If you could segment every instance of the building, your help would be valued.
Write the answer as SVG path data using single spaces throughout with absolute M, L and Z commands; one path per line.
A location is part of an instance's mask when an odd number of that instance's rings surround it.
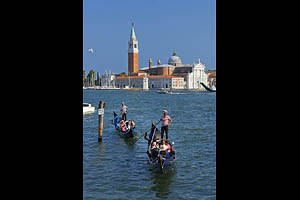
M 148 80 L 149 80 L 146 74 L 142 76 L 117 76 L 116 79 L 116 84 L 115 86 L 119 88 L 134 88 L 149 89 L 148 84 Z
M 136 38 L 134 29 L 134 25 L 132 22 L 132 27 L 130 37 L 130 39 L 128 43 L 128 75 L 136 75 L 137 72 L 138 74 L 138 51 L 139 53 L 138 46 L 138 42 Z
M 208 82 L 210 87 L 212 87 L 214 85 L 216 88 L 216 70 L 209 70 L 206 72 L 208 75 Z
M 116 75 L 115 75 L 111 73 L 106 73 L 102 75 L 101 78 L 101 87 L 106 88 L 114 88 L 117 86 L 115 85 L 116 79 Z
M 168 64 L 161 64 L 160 59 L 157 60 L 157 65 L 153 66 L 151 57 L 149 60 L 149 66 L 139 69 L 138 62 L 138 55 L 139 51 L 138 46 L 138 41 L 135 34 L 134 26 L 132 23 L 130 38 L 128 42 L 128 76 L 124 76 L 118 75 L 115 76 L 115 86 L 121 88 L 141 88 L 146 89 L 150 88 L 153 89 L 157 88 L 184 89 L 204 89 L 200 82 L 207 84 L 207 75 L 205 72 L 205 66 L 201 63 L 199 58 L 198 63 L 190 64 L 183 64 L 181 58 L 177 55 L 174 49 L 172 56 L 168 60 Z

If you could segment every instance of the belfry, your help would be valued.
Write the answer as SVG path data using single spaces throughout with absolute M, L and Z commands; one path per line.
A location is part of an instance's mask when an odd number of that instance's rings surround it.
M 138 40 L 137 42 L 136 37 L 134 29 L 134 25 L 132 22 L 132 27 L 130 37 L 130 39 L 128 43 L 128 75 L 135 74 L 133 73 L 138 73 L 139 69 L 138 68 Z

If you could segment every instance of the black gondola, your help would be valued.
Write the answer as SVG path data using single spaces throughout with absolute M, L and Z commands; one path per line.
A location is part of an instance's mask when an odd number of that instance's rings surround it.
M 210 88 L 203 83 L 200 83 L 207 91 L 212 92 L 216 92 L 216 90 L 211 88 Z
M 133 138 L 137 133 L 136 129 L 135 127 L 128 129 L 130 130 L 124 131 L 121 130 L 119 122 L 120 122 L 121 118 L 114 112 L 114 117 L 112 121 L 112 123 L 114 126 L 119 135 L 124 138 Z
M 173 164 L 175 160 L 175 157 L 174 142 L 171 146 L 171 152 L 169 153 L 165 151 L 164 151 L 157 147 L 153 147 L 153 142 L 158 143 L 156 144 L 161 144 L 161 139 L 160 132 L 156 127 L 153 123 L 152 128 L 148 139 L 145 134 L 144 138 L 148 141 L 148 145 L 147 152 L 148 160 L 150 164 L 153 168 L 156 168 L 162 172 L 165 173 L 170 169 Z

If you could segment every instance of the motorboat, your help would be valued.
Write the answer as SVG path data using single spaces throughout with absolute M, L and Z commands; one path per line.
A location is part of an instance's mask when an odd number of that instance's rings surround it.
M 92 107 L 91 104 L 87 103 L 83 103 L 83 114 L 87 114 L 92 113 L 95 111 L 95 107 Z
M 161 90 L 163 91 L 157 91 L 157 93 L 162 94 L 166 94 L 170 93 L 166 90 Z

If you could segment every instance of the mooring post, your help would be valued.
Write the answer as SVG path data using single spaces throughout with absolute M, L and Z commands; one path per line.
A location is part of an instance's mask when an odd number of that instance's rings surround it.
M 98 123 L 98 142 L 102 142 L 102 138 L 103 126 L 103 121 L 104 113 L 105 103 L 102 101 L 99 102 L 98 111 L 99 118 Z

